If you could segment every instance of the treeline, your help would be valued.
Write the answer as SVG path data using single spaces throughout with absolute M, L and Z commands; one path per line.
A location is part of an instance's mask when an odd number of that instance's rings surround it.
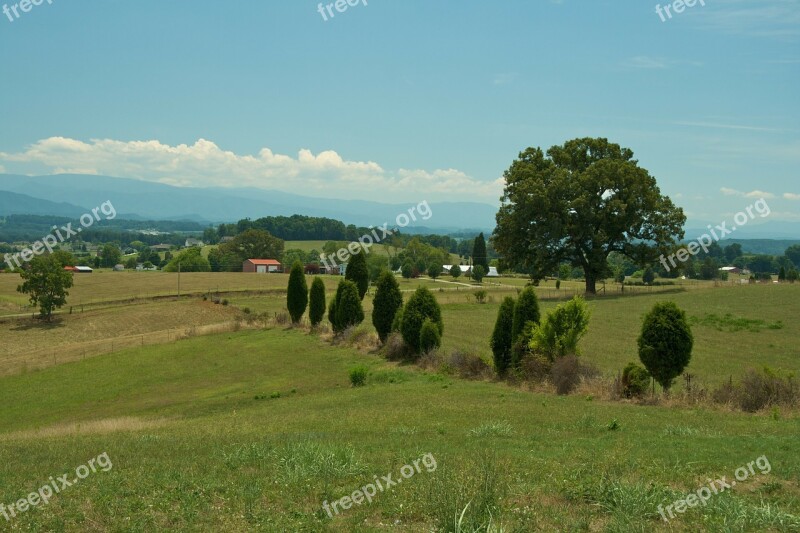
M 270 216 L 252 220 L 248 218 L 240 220 L 234 224 L 222 224 L 215 228 L 206 228 L 202 237 L 206 243 L 215 244 L 225 237 L 234 237 L 247 231 L 255 229 L 268 231 L 272 236 L 288 241 L 317 240 L 347 242 L 357 241 L 361 237 L 372 232 L 371 228 L 346 225 L 340 221 L 328 218 L 297 215 L 290 216 Z M 469 257 L 472 252 L 473 240 L 477 234 L 458 234 L 458 236 L 432 234 L 428 235 L 405 235 L 396 230 L 394 235 L 381 243 L 404 249 L 414 238 L 420 242 L 462 257 Z M 487 246 L 487 254 L 490 259 L 498 258 L 497 254 L 489 242 Z
M 136 240 L 151 244 L 178 244 L 183 242 L 187 235 L 197 235 L 203 232 L 204 228 L 201 224 L 190 221 L 160 221 L 128 220 L 116 218 L 108 220 L 101 215 L 101 220 L 96 222 L 89 228 L 84 228 L 80 235 L 74 237 L 73 240 L 102 243 L 109 242 L 127 243 Z M 81 227 L 77 218 L 40 215 L 9 215 L 0 219 L 0 242 L 30 242 L 38 240 L 51 232 L 54 225 L 60 227 L 72 223 L 73 228 Z M 157 236 L 141 232 L 145 230 L 163 232 Z

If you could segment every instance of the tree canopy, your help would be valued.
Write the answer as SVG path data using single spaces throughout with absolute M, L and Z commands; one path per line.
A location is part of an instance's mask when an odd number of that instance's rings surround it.
M 661 195 L 655 179 L 633 159 L 633 152 L 603 138 L 582 138 L 551 147 L 545 155 L 541 148 L 527 148 L 504 174 L 506 185 L 501 199 L 502 205 L 496 217 L 497 225 L 492 237 L 492 244 L 510 265 L 529 273 L 536 281 L 556 271 L 561 262 L 566 261 L 584 270 L 587 293 L 596 293 L 596 281 L 608 273 L 608 257 L 611 252 L 617 252 L 642 265 L 654 261 L 683 238 L 684 213 L 666 196 Z
M 28 268 L 21 269 L 20 273 L 23 283 L 17 287 L 17 291 L 28 295 L 32 305 L 38 305 L 40 309 L 40 317 L 49 321 L 54 310 L 66 304 L 66 298 L 69 294 L 67 290 L 73 285 L 73 276 L 71 272 L 64 270 L 59 260 L 51 255 L 46 255 L 33 258 L 29 263 Z

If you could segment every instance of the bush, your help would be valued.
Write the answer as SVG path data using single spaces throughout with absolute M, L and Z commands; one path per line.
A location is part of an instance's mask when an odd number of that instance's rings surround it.
M 287 308 L 294 324 L 298 323 L 302 317 L 308 304 L 308 291 L 303 265 L 297 260 L 293 265 L 291 269 L 287 290 Z
M 442 266 L 437 263 L 433 263 L 428 267 L 427 272 L 428 276 L 435 281 L 437 277 L 438 278 L 442 271 Z
M 452 265 L 450 270 L 449 272 L 451 276 L 455 279 L 457 279 L 462 274 L 461 267 L 458 265 Z
M 550 375 L 552 367 L 552 362 L 546 357 L 541 354 L 527 354 L 521 361 L 520 366 L 521 376 L 527 381 L 534 383 L 540 383 L 546 380 Z
M 651 375 L 667 392 L 670 388 L 675 378 L 681 374 L 690 361 L 693 344 L 693 337 L 684 312 L 673 302 L 662 302 L 654 305 L 652 309 L 644 318 L 641 333 L 637 341 L 640 360 Z
M 396 312 L 391 326 L 391 332 L 395 332 L 399 333 L 401 328 L 403 318 L 403 314 L 404 308 L 400 307 Z
M 556 388 L 557 394 L 562 395 L 568 394 L 574 390 L 580 382 L 580 364 L 578 358 L 573 355 L 566 355 L 568 356 L 560 357 L 553 362 L 550 376 L 552 381 Z
M 403 340 L 401 335 L 397 332 L 392 332 L 388 337 L 383 347 L 383 353 L 387 360 L 392 361 L 396 361 L 408 359 L 412 355 L 410 350 Z
M 339 300 L 336 304 L 336 321 L 339 331 L 343 331 L 349 327 L 360 324 L 364 319 L 364 314 L 359 295 L 359 290 L 355 283 L 350 281 L 342 280 L 339 285 L 343 285 Z
M 522 291 L 517 301 L 515 306 L 512 327 L 512 341 L 516 341 L 522 333 L 527 322 L 532 322 L 537 325 L 540 320 L 540 313 L 538 300 L 534 288 L 529 286 Z
M 650 383 L 651 377 L 647 370 L 635 363 L 631 362 L 623 369 L 622 378 L 622 393 L 626 398 L 641 397 L 646 393 Z
M 228 299 L 223 299 L 222 302 L 221 302 L 223 306 L 228 306 L 229 304 L 229 303 Z
M 492 375 L 491 369 L 487 363 L 477 355 L 456 350 L 447 357 L 445 364 L 451 372 L 455 372 L 460 377 L 466 379 L 481 379 Z
M 712 396 L 715 401 L 722 403 L 732 403 L 747 412 L 756 412 L 767 407 L 782 405 L 793 407 L 798 403 L 798 391 L 796 386 L 793 382 L 793 375 L 782 376 L 766 367 L 762 373 L 750 368 L 743 377 L 739 385 L 726 384 L 714 391 Z
M 495 368 L 498 375 L 503 376 L 511 365 L 511 357 L 512 341 L 511 332 L 512 328 L 515 302 L 513 298 L 509 296 L 503 300 L 500 306 L 492 335 L 490 340 L 490 344 L 493 354 Z
M 475 265 L 472 270 L 472 279 L 480 284 L 486 273 L 485 268 L 481 265 Z
M 577 345 L 580 339 L 586 332 L 588 328 L 590 313 L 587 305 L 583 298 L 577 296 L 568 302 L 558 306 L 548 314 L 544 322 L 533 330 L 532 338 L 529 346 L 533 352 L 545 354 L 551 360 L 568 355 L 578 355 L 578 349 Z
M 438 326 L 430 318 L 426 318 L 423 323 L 420 332 L 420 339 L 419 343 L 421 352 L 424 353 L 437 349 L 441 346 L 441 337 Z
M 351 383 L 353 387 L 358 387 L 363 386 L 366 384 L 368 373 L 368 368 L 364 365 L 360 365 L 351 369 L 349 373 L 349 378 Z
M 555 360 L 552 364 L 550 374 L 550 379 L 555 386 L 558 394 L 563 395 L 568 394 L 575 389 L 582 379 L 586 379 L 596 377 L 599 373 L 598 369 L 593 365 L 589 363 L 583 363 L 576 355 L 566 355 Z
M 402 306 L 402 294 L 394 274 L 385 270 L 381 274 L 378 280 L 375 296 L 373 300 L 373 305 L 372 322 L 382 343 L 385 343 L 390 333 L 393 329 L 392 325 L 399 310 Z
M 406 344 L 417 354 L 421 352 L 420 339 L 420 335 L 423 323 L 426 319 L 430 319 L 438 328 L 440 337 L 443 333 L 443 324 L 440 307 L 432 293 L 426 287 L 420 287 L 415 292 L 404 307 L 400 331 Z
M 411 263 L 407 261 L 402 265 L 401 270 L 402 277 L 406 279 L 410 279 L 413 275 L 414 271 L 414 267 Z
M 345 272 L 345 280 L 350 281 L 356 284 L 359 297 L 361 301 L 369 288 L 369 271 L 366 259 L 366 252 L 362 249 L 359 253 L 352 255 L 347 265 Z
M 315 327 L 321 322 L 324 316 L 326 308 L 326 301 L 325 286 L 323 281 L 320 277 L 315 277 L 311 285 L 309 303 L 309 318 L 312 326 Z

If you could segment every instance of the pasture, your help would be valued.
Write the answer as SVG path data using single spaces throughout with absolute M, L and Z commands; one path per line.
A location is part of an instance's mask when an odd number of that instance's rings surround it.
M 559 396 L 492 381 L 468 381 L 409 365 L 388 362 L 373 351 L 328 343 L 327 337 L 270 321 L 248 325 L 244 318 L 263 312 L 269 320 L 285 312 L 286 275 L 181 274 L 181 299 L 176 298 L 176 273 L 101 272 L 76 279 L 66 311 L 48 325 L 7 317 L 0 324 L 4 348 L 0 360 L 0 442 L 5 460 L 0 467 L 0 503 L 10 504 L 47 482 L 106 451 L 114 469 L 93 474 L 41 506 L 15 517 L 8 527 L 29 531 L 140 531 L 163 530 L 295 531 L 488 531 L 568 530 L 573 531 L 793 531 L 800 527 L 800 419 L 795 411 L 749 414 L 699 406 L 692 408 L 605 401 L 585 394 Z M 636 357 L 636 340 L 643 315 L 657 300 L 673 300 L 691 316 L 696 345 L 688 371 L 708 387 L 741 374 L 748 366 L 800 371 L 800 338 L 794 319 L 800 309 L 799 285 L 715 286 L 711 283 L 634 289 L 589 300 L 592 316 L 588 334 L 581 343 L 582 357 L 610 376 Z M 519 279 L 485 280 L 486 303 L 478 303 L 468 280 L 400 280 L 405 295 L 420 285 L 428 286 L 442 306 L 445 325 L 443 350 L 475 353 L 490 361 L 489 338 L 500 301 L 522 287 Z M 702 486 L 764 455 L 772 467 L 665 523 L 658 510 Z M 424 454 L 435 456 L 436 470 L 421 472 L 366 502 L 329 517 L 321 506 L 353 492 L 378 476 L 394 473 Z M 538 288 L 544 314 L 581 287 L 577 282 L 564 283 L 558 293 L 551 281 Z M 15 275 L 0 276 L 0 295 L 8 314 L 19 301 Z M 347 374 L 356 364 L 369 367 L 367 387 L 352 388 Z M 229 300 L 227 307 L 201 298 L 210 293 Z M 323 276 L 330 298 L 339 278 Z M 363 299 L 369 329 L 372 294 Z M 78 301 L 92 304 L 78 312 Z

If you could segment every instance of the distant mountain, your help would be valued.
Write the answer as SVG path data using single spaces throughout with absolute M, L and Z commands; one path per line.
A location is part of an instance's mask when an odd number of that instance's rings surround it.
M 30 177 L 0 173 L 0 189 L 53 202 L 68 202 L 92 208 L 110 200 L 118 213 L 131 213 L 125 217 L 161 220 L 189 220 L 202 223 L 235 222 L 241 219 L 297 214 L 326 217 L 361 226 L 378 225 L 389 222 L 390 227 L 396 225 L 396 218 L 410 209 L 415 203 L 386 203 L 356 200 L 323 199 L 276 191 L 251 188 L 201 188 L 181 187 L 130 179 L 91 175 L 69 174 Z M 470 228 L 491 232 L 494 227 L 494 218 L 497 208 L 492 205 L 474 202 L 429 202 L 432 215 L 426 221 L 417 214 L 416 221 L 411 220 L 408 227 L 424 226 L 440 232 L 455 231 Z
M 0 190 L 0 216 L 4 216 L 17 214 L 40 215 L 49 215 L 71 217 L 77 217 L 86 212 L 86 209 L 75 205 L 63 202 L 55 202 L 23 194 Z

